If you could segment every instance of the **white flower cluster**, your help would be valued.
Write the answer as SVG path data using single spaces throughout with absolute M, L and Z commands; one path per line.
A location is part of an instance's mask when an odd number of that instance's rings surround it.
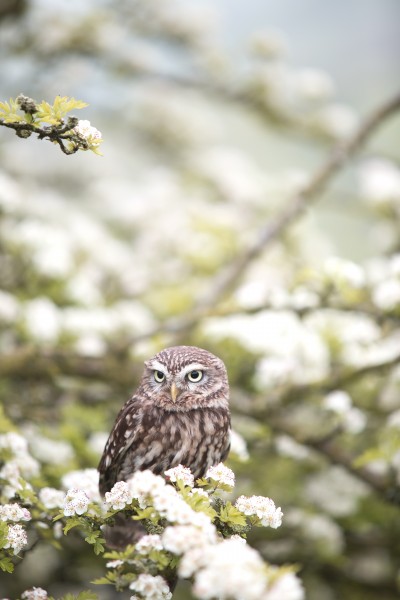
M 143 536 L 136 544 L 135 548 L 139 553 L 144 555 L 149 554 L 153 550 L 163 550 L 163 545 L 161 540 L 161 536 L 157 534 L 149 534 Z
M 202 548 L 211 543 L 215 543 L 217 540 L 217 536 L 215 528 L 211 527 L 207 529 L 202 529 L 193 525 L 178 525 L 167 527 L 162 535 L 162 544 L 165 549 L 174 554 L 181 555 L 195 548 L 197 549 Z
M 167 583 L 160 575 L 154 576 L 147 574 L 140 574 L 137 579 L 130 584 L 129 588 L 134 591 L 140 594 L 140 597 L 149 600 L 170 600 L 172 596 Z M 131 600 L 136 600 L 138 596 L 131 596 Z
M 393 163 L 387 160 L 381 159 L 375 159 L 367 162 L 359 169 L 359 185 L 360 193 L 373 208 L 393 208 L 396 213 L 400 215 L 400 169 Z
M 48 595 L 47 591 L 42 588 L 38 587 L 34 587 L 28 590 L 27 590 L 22 593 L 21 598 L 23 600 L 47 600 L 48 596 Z
M 74 127 L 74 131 L 80 136 L 92 142 L 95 140 L 101 140 L 102 136 L 101 132 L 96 128 L 91 125 L 89 120 L 79 120 L 78 124 Z
M 194 477 L 191 472 L 190 469 L 181 465 L 179 465 L 164 472 L 168 480 L 172 482 L 177 482 L 175 481 L 180 480 L 186 485 L 192 487 L 194 486 Z
M 225 540 L 218 544 L 209 546 L 198 557 L 198 564 L 192 563 L 195 570 L 192 574 L 194 578 L 193 592 L 199 598 L 208 600 L 217 597 L 223 599 L 260 600 L 265 592 L 267 584 L 267 579 L 262 559 L 258 552 L 237 540 Z
M 65 497 L 63 508 L 64 515 L 67 516 L 80 515 L 84 514 L 87 510 L 90 502 L 90 500 L 84 491 L 76 488 L 70 488 Z
M 244 514 L 248 516 L 257 516 L 262 526 L 269 526 L 274 529 L 279 527 L 282 522 L 283 513 L 280 507 L 276 507 L 274 502 L 270 498 L 261 496 L 255 496 L 247 497 L 242 495 L 235 501 L 235 507 Z
M 12 498 L 18 491 L 22 489 L 23 485 L 20 480 L 21 477 L 28 479 L 35 476 L 39 473 L 39 463 L 29 454 L 27 441 L 19 434 L 13 432 L 0 435 L 0 450 L 6 450 L 11 453 L 11 458 L 4 464 L 0 471 L 0 479 L 6 480 L 7 484 L 2 488 L 2 495 L 7 498 Z
M 63 507 L 65 498 L 65 494 L 63 491 L 53 488 L 49 487 L 45 487 L 40 490 L 38 495 L 40 500 L 47 509 L 59 508 Z
M 323 400 L 323 407 L 337 414 L 344 430 L 353 434 L 357 434 L 364 430 L 367 422 L 367 417 L 365 413 L 352 405 L 352 400 L 347 392 L 340 390 L 336 390 L 326 395 Z
M 133 498 L 132 492 L 130 490 L 128 483 L 122 481 L 118 481 L 113 487 L 110 492 L 105 492 L 105 502 L 108 507 L 114 510 L 121 510 L 131 503 Z
M 87 468 L 82 470 L 70 471 L 63 476 L 61 482 L 64 489 L 67 490 L 71 488 L 77 488 L 83 490 L 91 502 L 101 502 L 101 497 L 99 491 L 99 474 L 96 468 Z
M 9 548 L 13 550 L 15 556 L 26 546 L 28 542 L 26 533 L 22 526 L 18 524 L 14 525 L 9 525 L 6 539 L 6 543 L 3 547 L 6 549 Z
M 5 521 L 12 521 L 16 522 L 23 521 L 28 521 L 31 519 L 31 515 L 29 511 L 25 508 L 23 508 L 16 503 L 10 504 L 0 505 L 0 520 Z
M 210 479 L 216 482 L 232 488 L 234 487 L 235 483 L 235 476 L 232 470 L 227 467 L 222 463 L 220 463 L 217 465 L 209 468 L 206 473 L 205 478 Z

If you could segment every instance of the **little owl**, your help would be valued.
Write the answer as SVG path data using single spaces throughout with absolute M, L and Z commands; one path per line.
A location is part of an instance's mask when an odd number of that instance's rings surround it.
M 206 350 L 188 346 L 177 346 L 164 349 L 145 363 L 145 368 L 140 385 L 132 397 L 120 410 L 107 442 L 98 468 L 100 473 L 100 491 L 103 496 L 117 481 L 129 479 L 136 471 L 150 469 L 153 473 L 163 475 L 165 471 L 180 464 L 191 469 L 195 479 L 204 476 L 208 468 L 224 460 L 229 452 L 230 441 L 230 414 L 228 405 L 229 387 L 224 362 Z M 114 527 L 105 532 L 109 547 L 121 548 L 134 541 L 131 537 L 140 537 L 138 523 L 128 522 L 120 516 Z

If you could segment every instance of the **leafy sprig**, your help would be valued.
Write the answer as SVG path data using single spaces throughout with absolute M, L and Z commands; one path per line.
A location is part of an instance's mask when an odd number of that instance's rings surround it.
M 52 104 L 46 101 L 38 102 L 20 93 L 16 99 L 10 98 L 9 101 L 0 102 L 0 125 L 15 130 L 16 135 L 21 138 L 27 138 L 34 134 L 40 139 L 46 139 L 58 145 L 64 154 L 70 155 L 75 153 L 79 150 L 90 150 L 96 154 L 101 155 L 99 147 L 103 140 L 99 131 L 90 125 L 89 121 L 81 121 L 75 116 L 69 114 L 72 110 L 86 108 L 88 104 L 72 97 L 62 96 L 57 96 Z

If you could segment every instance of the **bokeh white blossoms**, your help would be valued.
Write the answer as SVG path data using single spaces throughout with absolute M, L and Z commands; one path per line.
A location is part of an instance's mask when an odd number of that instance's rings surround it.
M 47 591 L 42 588 L 38 587 L 34 587 L 30 589 L 25 591 L 21 594 L 21 599 L 24 600 L 47 600 L 48 596 L 48 595 Z
M 240 496 L 235 503 L 235 507 L 247 516 L 257 516 L 262 526 L 269 526 L 272 528 L 278 528 L 282 523 L 283 514 L 280 507 L 276 507 L 274 502 L 269 498 L 261 496 L 256 496 L 254 495 L 250 497 Z

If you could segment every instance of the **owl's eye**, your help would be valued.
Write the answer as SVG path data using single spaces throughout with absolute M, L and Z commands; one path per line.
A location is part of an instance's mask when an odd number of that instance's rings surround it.
M 190 371 L 187 375 L 187 377 L 190 382 L 196 383 L 200 381 L 203 377 L 203 371 L 201 370 L 192 370 L 194 371 Z
M 155 370 L 154 373 L 154 380 L 158 383 L 159 383 L 163 382 L 165 378 L 165 374 L 161 371 L 159 370 Z

